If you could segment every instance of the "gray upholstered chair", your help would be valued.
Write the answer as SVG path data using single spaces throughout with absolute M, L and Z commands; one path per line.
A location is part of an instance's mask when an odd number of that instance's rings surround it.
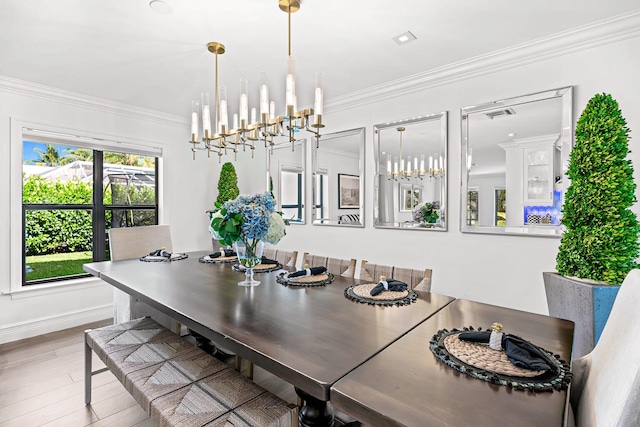
M 604 426 L 640 426 L 640 312 L 638 305 L 640 298 L 640 270 L 634 268 L 625 278 L 599 340 L 595 347 L 589 354 L 573 361 L 572 366 L 574 377 L 571 386 L 571 402 L 575 418 L 575 425 L 579 427 Z
M 333 258 L 328 258 L 326 266 L 328 272 L 333 274 L 335 276 L 340 276 L 348 278 L 353 278 L 355 275 L 356 261 L 357 260 L 353 258 L 349 260 Z
M 109 230 L 109 238 L 110 256 L 112 261 L 139 258 L 148 254 L 156 249 L 163 248 L 168 252 L 172 252 L 172 243 L 169 225 L 154 225 L 150 226 L 119 228 L 113 228 Z M 114 288 L 114 323 L 122 323 L 134 319 L 146 316 L 150 316 L 160 324 L 177 333 L 183 332 L 180 323 L 163 313 L 136 299 L 123 291 Z

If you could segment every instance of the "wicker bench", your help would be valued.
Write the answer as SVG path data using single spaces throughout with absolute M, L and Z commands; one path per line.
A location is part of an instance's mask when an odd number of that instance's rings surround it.
M 128 322 L 85 331 L 85 404 L 91 405 L 91 380 L 93 375 L 109 369 L 133 396 L 159 427 L 172 426 L 217 426 L 230 425 L 246 427 L 253 426 L 296 427 L 298 422 L 296 406 L 289 404 L 256 384 L 237 371 L 191 344 L 183 338 L 174 334 L 150 318 L 143 318 Z M 92 350 L 105 363 L 106 367 L 92 372 Z

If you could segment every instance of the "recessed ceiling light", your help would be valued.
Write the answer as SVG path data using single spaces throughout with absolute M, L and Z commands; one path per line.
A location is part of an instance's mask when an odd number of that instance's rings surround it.
M 153 0 L 149 2 L 149 6 L 155 11 L 160 14 L 167 15 L 173 14 L 173 10 L 170 4 L 163 0 Z
M 509 137 L 513 137 L 517 135 L 517 133 L 509 133 L 508 135 Z
M 406 32 L 401 34 L 397 36 L 393 37 L 393 39 L 396 43 L 400 45 L 405 44 L 414 40 L 416 40 L 416 37 L 409 31 Z

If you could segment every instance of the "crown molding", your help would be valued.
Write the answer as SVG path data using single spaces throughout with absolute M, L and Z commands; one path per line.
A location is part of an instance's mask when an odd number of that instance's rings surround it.
M 326 112 L 331 113 L 397 97 L 414 92 L 480 76 L 568 54 L 640 36 L 640 9 L 624 14 L 525 43 L 437 68 L 327 100 L 325 106 Z
M 188 120 L 182 117 L 158 111 L 135 106 L 105 99 L 77 93 L 39 84 L 4 76 L 0 76 L 0 91 L 18 94 L 46 100 L 95 110 L 113 114 L 117 114 L 131 118 L 145 120 L 165 124 L 182 126 L 188 124 Z

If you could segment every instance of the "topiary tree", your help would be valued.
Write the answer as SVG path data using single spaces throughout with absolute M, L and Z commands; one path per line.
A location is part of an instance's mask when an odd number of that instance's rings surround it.
M 227 162 L 222 165 L 218 183 L 218 195 L 215 203 L 223 204 L 226 201 L 234 199 L 239 195 L 239 191 L 236 171 L 232 163 Z
M 608 94 L 596 94 L 588 103 L 577 123 L 575 145 L 570 155 L 570 161 L 567 174 L 571 181 L 566 193 L 561 223 L 566 226 L 557 257 L 557 270 L 560 274 L 614 284 L 622 283 L 628 272 L 637 267 L 639 225 L 635 214 L 629 209 L 636 200 L 632 163 L 627 158 L 628 152 L 629 129 L 616 101 Z

